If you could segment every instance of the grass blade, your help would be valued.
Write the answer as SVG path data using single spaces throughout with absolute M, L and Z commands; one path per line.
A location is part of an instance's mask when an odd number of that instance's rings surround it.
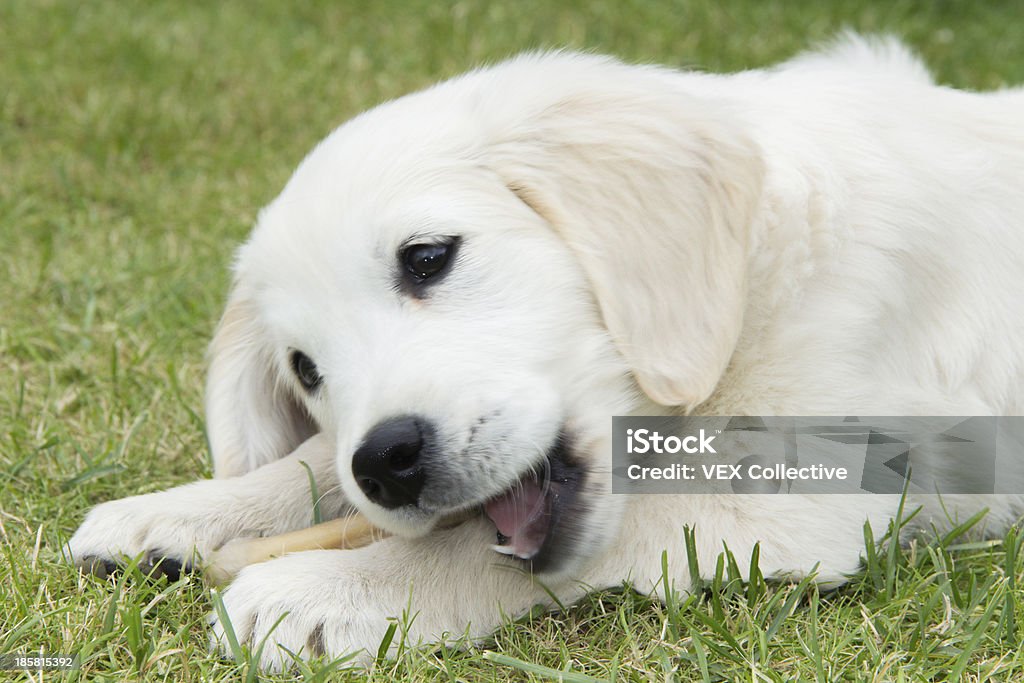
M 310 466 L 304 461 L 300 459 L 299 464 L 306 470 L 312 499 L 313 523 L 318 524 L 322 523 L 322 516 L 320 506 L 320 497 L 315 477 Z
M 568 671 L 562 671 L 538 664 L 533 663 L 491 651 L 485 651 L 481 656 L 487 660 L 502 665 L 511 667 L 537 676 L 567 683 L 600 683 L 602 679 L 579 673 Z

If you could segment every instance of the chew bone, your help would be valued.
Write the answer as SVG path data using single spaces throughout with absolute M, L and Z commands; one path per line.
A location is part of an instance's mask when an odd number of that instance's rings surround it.
M 388 535 L 387 533 L 374 526 L 361 514 L 355 513 L 349 516 L 328 521 L 308 528 L 269 537 L 233 539 L 214 552 L 206 563 L 205 574 L 209 582 L 215 585 L 222 585 L 229 582 L 246 566 L 266 561 L 291 552 L 320 549 L 352 549 L 365 546 Z

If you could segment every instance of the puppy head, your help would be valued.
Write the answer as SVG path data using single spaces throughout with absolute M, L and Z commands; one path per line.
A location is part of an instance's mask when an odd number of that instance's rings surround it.
M 250 241 L 239 251 L 234 289 L 214 344 L 208 391 L 208 428 L 220 475 L 247 469 L 284 454 L 312 431 L 322 430 L 337 440 L 340 483 L 351 500 L 375 523 L 399 534 L 425 534 L 441 517 L 479 507 L 496 523 L 497 550 L 528 561 L 535 571 L 570 571 L 614 537 L 621 499 L 610 495 L 610 416 L 636 410 L 643 394 L 663 405 L 692 407 L 710 395 L 733 350 L 742 320 L 747 231 L 759 193 L 761 168 L 755 150 L 732 121 L 728 106 L 683 92 L 680 75 L 591 57 L 557 54 L 522 58 L 384 105 L 339 128 L 305 160 L 280 196 L 262 213 Z

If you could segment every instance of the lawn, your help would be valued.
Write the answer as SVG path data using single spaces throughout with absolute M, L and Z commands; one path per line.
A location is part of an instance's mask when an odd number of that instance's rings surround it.
M 773 63 L 844 28 L 899 34 L 926 58 L 942 83 L 981 90 L 1024 82 L 1024 18 L 1019 1 L 850 2 L 836 3 L 679 1 L 503 2 L 169 2 L 6 0 L 0 4 L 0 506 L 0 652 L 79 653 L 82 671 L 45 676 L 51 680 L 234 680 L 254 673 L 247 663 L 219 659 L 207 651 L 210 592 L 192 577 L 171 584 L 147 582 L 129 572 L 111 581 L 82 576 L 59 561 L 56 552 L 92 504 L 211 475 L 201 410 L 205 349 L 226 294 L 232 251 L 305 153 L 332 128 L 362 109 L 467 68 L 530 48 L 565 46 L 611 52 L 627 59 L 731 71 Z M 741 584 L 727 556 L 706 590 L 663 606 L 628 591 L 598 594 L 567 612 L 510 622 L 490 641 L 464 649 L 407 651 L 374 667 L 372 680 L 551 680 L 556 671 L 617 680 L 1023 680 L 1024 561 L 1015 535 L 986 543 L 950 537 L 939 544 L 865 547 L 866 569 L 841 590 L 824 594 L 811 585 Z M 322 662 L 305 673 L 312 678 L 330 676 L 332 667 Z

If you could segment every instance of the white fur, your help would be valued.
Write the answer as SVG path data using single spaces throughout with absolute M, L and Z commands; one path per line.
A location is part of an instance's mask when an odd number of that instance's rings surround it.
M 611 496 L 608 417 L 617 414 L 1018 414 L 1024 410 L 1024 270 L 1018 261 L 1024 250 L 1024 92 L 967 93 L 933 85 L 924 67 L 897 43 L 846 38 L 833 47 L 766 70 L 722 76 L 627 65 L 605 58 L 567 53 L 527 55 L 383 105 L 336 130 L 307 157 L 239 253 L 233 294 L 212 351 L 207 424 L 220 476 L 251 473 L 154 495 L 104 505 L 91 514 L 69 545 L 76 557 L 167 548 L 183 555 L 238 533 L 279 531 L 309 523 L 300 513 L 272 520 L 257 513 L 271 492 L 285 509 L 299 510 L 309 491 L 294 457 L 274 463 L 316 430 L 336 454 L 334 510 L 350 503 L 397 536 L 358 550 L 301 553 L 245 569 L 224 599 L 239 636 L 258 643 L 285 612 L 270 640 L 307 653 L 317 633 L 330 653 L 375 648 L 389 620 L 413 605 L 412 640 L 487 634 L 505 614 L 517 615 L 549 597 L 514 561 L 491 551 L 494 529 L 485 519 L 434 531 L 435 521 L 456 507 L 476 505 L 507 488 L 567 429 L 590 471 L 584 496 L 590 506 L 572 562 L 542 580 L 563 602 L 627 579 L 643 590 L 659 590 L 661 552 L 667 550 L 677 588 L 688 587 L 682 527 L 695 525 L 702 568 L 710 568 L 724 541 L 740 557 L 760 541 L 763 572 L 780 578 L 818 570 L 819 581 L 838 582 L 858 567 L 865 519 L 880 531 L 897 505 L 892 496 Z M 412 412 L 438 424 L 451 477 L 450 497 L 400 514 L 371 504 L 353 482 L 350 457 L 369 429 L 383 419 Z M 397 250 L 413 235 L 461 235 L 456 267 L 421 302 L 394 288 Z M 315 359 L 325 382 L 315 397 L 305 397 L 289 370 L 288 355 L 295 348 Z M 1021 497 L 954 500 L 954 515 L 989 505 L 993 530 L 1015 520 Z M 265 664 L 282 665 L 283 651 L 267 646 Z M 922 500 L 925 521 L 941 516 L 931 500 Z

